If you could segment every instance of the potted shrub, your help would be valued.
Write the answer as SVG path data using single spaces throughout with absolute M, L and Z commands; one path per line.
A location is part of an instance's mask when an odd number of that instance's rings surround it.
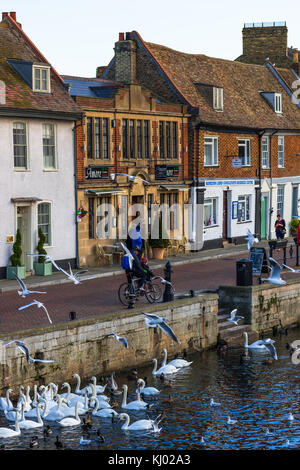
M 159 238 L 151 238 L 151 233 L 148 242 L 152 250 L 152 254 L 154 259 L 163 259 L 165 250 L 170 244 L 170 242 L 167 233 L 163 230 L 161 217 L 159 220 Z
M 298 233 L 298 227 L 300 224 L 300 219 L 296 218 L 293 218 L 290 223 L 291 236 L 296 237 Z
M 45 257 L 43 256 L 38 256 L 38 261 L 33 263 L 34 269 L 35 274 L 44 276 L 47 275 L 51 275 L 52 273 L 52 263 L 50 262 L 45 262 Z M 46 239 L 46 238 L 41 228 L 39 227 L 38 231 L 38 235 L 39 239 L 37 247 L 37 251 L 39 255 L 46 255 L 47 253 L 45 249 L 44 250 L 44 246 Z
M 26 276 L 26 269 L 24 265 L 22 265 L 21 258 L 22 252 L 21 241 L 21 234 L 19 228 L 16 233 L 16 239 L 13 245 L 13 254 L 10 256 L 11 266 L 7 266 L 7 279 L 15 279 L 15 273 L 19 278 L 24 279 Z

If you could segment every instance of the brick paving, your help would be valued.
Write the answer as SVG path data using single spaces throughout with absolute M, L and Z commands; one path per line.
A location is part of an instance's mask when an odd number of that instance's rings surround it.
M 44 303 L 54 324 L 69 321 L 69 311 L 75 311 L 78 319 L 103 315 L 109 313 L 124 311 L 125 307 L 119 302 L 117 293 L 120 284 L 126 280 L 124 274 L 107 277 L 103 277 L 87 280 L 78 285 L 67 283 L 42 286 L 41 280 L 38 290 L 44 290 L 47 294 L 31 294 L 24 299 L 17 294 L 18 284 L 14 281 L 0 281 L 5 285 L 9 282 L 9 290 L 15 285 L 15 289 L 0 293 L 1 302 L 0 313 L 0 334 L 29 329 L 49 325 L 44 309 L 33 306 L 18 312 L 18 307 L 30 303 L 34 298 Z M 241 253 L 241 248 L 238 253 L 234 251 L 223 252 L 223 258 L 214 258 L 204 261 L 190 262 L 186 261 L 185 264 L 178 264 L 173 266 L 173 276 L 172 281 L 176 290 L 176 294 L 185 293 L 191 290 L 206 289 L 216 289 L 221 285 L 236 285 L 236 260 L 247 257 L 247 252 Z M 300 276 L 287 272 L 283 277 L 288 279 Z M 154 269 L 155 274 L 163 275 L 163 268 Z M 148 301 L 140 299 L 138 305 L 142 303 L 147 309 Z M 275 251 L 274 257 L 282 257 L 282 252 Z M 294 266 L 295 258 L 291 262 L 287 259 L 287 264 Z M 61 281 L 61 274 L 57 274 L 52 277 L 58 276 L 57 283 Z M 25 281 L 28 285 L 34 281 L 29 279 Z M 156 264 L 150 261 L 150 265 Z M 44 283 L 49 281 L 43 279 Z M 180 262 L 179 258 L 175 259 Z

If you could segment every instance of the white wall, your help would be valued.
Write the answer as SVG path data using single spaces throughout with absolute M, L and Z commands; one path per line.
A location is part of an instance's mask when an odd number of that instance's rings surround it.
M 16 223 L 15 204 L 11 202 L 11 198 L 22 197 L 36 197 L 44 201 L 51 202 L 52 206 L 51 222 L 52 226 L 52 247 L 44 247 L 54 259 L 74 258 L 76 254 L 75 237 L 75 212 L 74 183 L 73 122 L 38 120 L 40 119 L 20 119 L 0 118 L 0 169 L 1 173 L 0 196 L 1 200 L 0 209 L 0 266 L 6 266 L 9 262 L 9 257 L 11 253 L 12 245 L 6 243 L 6 235 L 15 235 L 16 229 Z M 25 122 L 27 126 L 27 135 L 29 167 L 28 171 L 15 171 L 13 155 L 13 125 L 15 121 Z M 58 169 L 54 171 L 45 171 L 43 167 L 42 122 L 54 122 L 56 131 L 56 145 Z M 33 203 L 32 208 L 32 247 L 34 251 L 37 243 L 37 203 Z

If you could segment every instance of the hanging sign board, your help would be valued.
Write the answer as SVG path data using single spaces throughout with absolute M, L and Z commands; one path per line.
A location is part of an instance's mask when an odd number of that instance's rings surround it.
M 265 248 L 257 247 L 252 247 L 250 250 L 250 254 L 249 258 L 252 262 L 252 271 L 253 275 L 258 275 L 259 277 L 263 271 L 264 273 L 268 272 L 268 268 L 266 254 Z
M 233 158 L 232 161 L 232 168 L 241 168 L 242 166 L 242 162 L 241 158 Z

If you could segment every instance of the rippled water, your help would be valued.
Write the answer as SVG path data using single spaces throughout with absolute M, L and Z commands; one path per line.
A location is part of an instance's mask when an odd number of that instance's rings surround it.
M 190 444 L 198 445 L 202 435 L 205 440 L 205 449 L 211 450 L 268 449 L 286 449 L 286 440 L 290 441 L 290 449 L 300 448 L 300 411 L 299 407 L 300 365 L 292 364 L 285 342 L 300 339 L 300 329 L 290 330 L 288 336 L 275 337 L 279 360 L 269 364 L 265 362 L 269 355 L 260 353 L 253 354 L 249 362 L 241 363 L 240 358 L 243 348 L 229 349 L 222 357 L 215 351 L 208 351 L 191 356 L 192 365 L 171 377 L 172 388 L 165 387 L 159 378 L 151 378 L 152 366 L 138 369 L 140 377 L 148 376 L 148 386 L 152 385 L 162 390 L 157 399 L 150 400 L 153 406 L 148 412 L 152 419 L 164 410 L 167 416 L 161 424 L 162 429 L 159 434 L 148 432 L 123 432 L 120 424 L 94 417 L 93 422 L 93 430 L 89 436 L 83 432 L 80 426 L 62 429 L 58 425 L 50 424 L 54 434 L 44 442 L 42 434 L 42 428 L 38 431 L 22 431 L 22 435 L 16 438 L 1 440 L 0 444 L 5 443 L 8 449 L 28 449 L 31 438 L 35 435 L 39 436 L 39 449 L 54 449 L 55 436 L 59 435 L 64 445 L 71 449 L 103 449 L 110 450 L 133 449 L 188 449 Z M 120 388 L 123 383 L 128 383 L 129 399 L 133 399 L 134 382 L 127 379 L 128 373 L 115 375 Z M 129 412 L 131 421 L 147 418 L 146 412 Z M 100 428 L 105 438 L 105 443 L 97 443 L 95 431 Z M 92 443 L 87 446 L 79 446 L 80 436 L 91 439 Z M 221 407 L 210 409 L 209 402 L 212 397 L 216 401 L 221 403 Z M 228 416 L 238 421 L 235 425 L 226 425 Z M 2 412 L 0 418 L 0 426 L 8 426 Z M 291 422 L 287 419 L 289 411 L 294 414 L 295 419 Z M 266 427 L 275 435 L 265 436 Z M 170 394 L 173 399 L 172 404 L 165 403 Z M 117 401 L 121 403 L 121 397 L 117 397 Z

